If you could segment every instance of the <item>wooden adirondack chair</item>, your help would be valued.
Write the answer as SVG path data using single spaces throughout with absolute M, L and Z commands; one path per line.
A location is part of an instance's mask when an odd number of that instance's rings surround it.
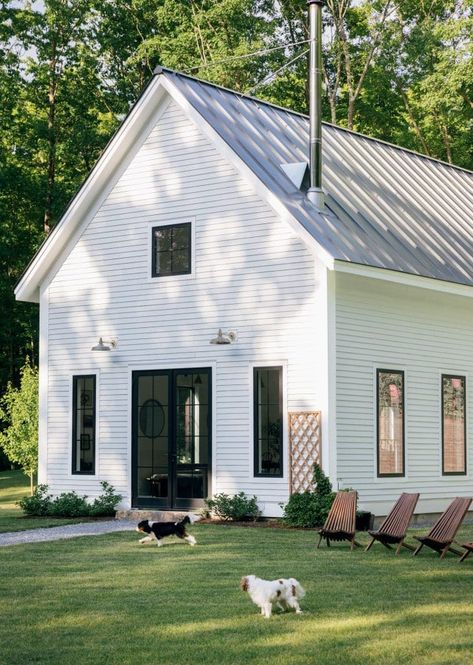
M 391 545 L 397 544 L 396 553 L 398 555 L 402 546 L 412 550 L 416 548 L 410 544 L 403 542 L 413 513 L 419 497 L 419 493 L 403 493 L 399 498 L 385 519 L 377 530 L 369 531 L 372 539 L 364 551 L 368 551 L 376 540 L 382 543 L 387 549 L 392 549 Z
M 465 543 L 461 545 L 466 551 L 461 555 L 460 562 L 461 562 L 468 557 L 471 552 L 473 552 L 473 542 L 469 542 L 471 543 Z
M 330 546 L 330 540 L 347 540 L 351 542 L 352 551 L 356 546 L 361 546 L 355 540 L 355 530 L 357 498 L 357 491 L 349 491 L 347 492 L 338 492 L 333 503 L 324 526 L 319 531 L 320 538 L 316 548 L 319 548 L 322 538 L 326 538 L 327 546 Z
M 456 497 L 434 525 L 426 536 L 415 536 L 416 539 L 420 541 L 420 544 L 415 550 L 413 554 L 415 557 L 424 545 L 439 552 L 441 559 L 445 558 L 448 551 L 452 552 L 461 557 L 462 552 L 452 547 L 456 533 L 461 525 L 467 511 L 472 501 L 471 498 Z

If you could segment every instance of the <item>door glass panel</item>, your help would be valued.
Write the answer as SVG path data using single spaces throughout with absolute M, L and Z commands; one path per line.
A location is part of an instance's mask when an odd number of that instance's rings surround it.
M 139 467 L 138 472 L 138 495 L 142 497 L 151 497 L 151 485 L 149 481 L 149 477 L 151 474 L 151 467 Z
M 200 499 L 207 496 L 207 467 L 203 468 L 196 468 L 198 467 L 188 468 L 178 467 L 176 492 L 178 498 Z
M 137 450 L 137 489 L 139 498 L 161 498 L 167 500 L 168 496 L 169 422 L 168 388 L 169 384 L 169 376 L 165 375 L 143 375 L 138 377 L 138 389 L 137 394 L 138 400 L 136 418 Z
M 138 437 L 138 465 L 141 467 L 152 467 L 153 455 L 153 444 L 152 440 L 144 437 Z
M 207 493 L 208 454 L 209 440 L 209 378 L 207 373 L 195 371 L 187 373 L 177 373 L 175 379 L 176 447 L 177 458 L 176 481 L 176 498 L 205 498 Z

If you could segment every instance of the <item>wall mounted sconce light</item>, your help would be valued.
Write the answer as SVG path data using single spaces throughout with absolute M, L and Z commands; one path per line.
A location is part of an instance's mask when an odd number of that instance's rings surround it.
M 210 340 L 210 344 L 221 345 L 226 345 L 234 343 L 237 339 L 237 335 L 236 332 L 230 331 L 227 333 L 223 333 L 221 328 L 218 332 L 217 337 Z
M 114 350 L 117 346 L 117 341 L 112 339 L 113 340 L 105 340 L 105 342 L 101 336 L 99 340 L 98 344 L 92 347 L 91 350 L 94 351 L 109 351 L 113 348 Z

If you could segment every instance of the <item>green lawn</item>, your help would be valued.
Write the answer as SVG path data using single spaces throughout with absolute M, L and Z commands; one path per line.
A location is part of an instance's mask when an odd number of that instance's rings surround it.
M 15 503 L 22 498 L 30 494 L 29 478 L 24 475 L 20 470 L 15 471 L 6 471 L 0 472 L 0 532 L 16 531 L 34 528 L 56 526 L 84 521 L 83 519 L 33 518 L 24 516 L 21 509 Z M 0 665 L 2 664 L 0 651 Z
M 473 662 L 473 603 L 473 556 L 461 564 L 453 555 L 441 562 L 433 552 L 423 550 L 416 559 L 406 550 L 397 557 L 377 543 L 368 554 L 360 550 L 351 552 L 345 543 L 315 550 L 315 532 L 195 524 L 191 530 L 199 541 L 195 549 L 169 538 L 163 547 L 138 545 L 138 534 L 130 532 L 47 543 L 0 548 L 0 664 L 8 665 L 76 663 L 82 665 L 198 665 L 338 665 L 365 664 L 465 665 Z M 295 576 L 308 592 L 301 604 L 304 614 L 273 615 L 269 620 L 262 618 L 248 596 L 238 588 L 241 575 L 253 573 L 268 578 Z M 465 527 L 461 536 L 473 540 L 473 527 Z

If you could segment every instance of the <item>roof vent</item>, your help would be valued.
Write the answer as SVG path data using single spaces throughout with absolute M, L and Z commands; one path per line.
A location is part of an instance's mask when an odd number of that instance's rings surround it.
M 300 190 L 305 192 L 309 189 L 310 183 L 310 177 L 309 166 L 307 162 L 299 162 L 295 163 L 288 163 L 279 165 L 281 168 L 295 186 Z

